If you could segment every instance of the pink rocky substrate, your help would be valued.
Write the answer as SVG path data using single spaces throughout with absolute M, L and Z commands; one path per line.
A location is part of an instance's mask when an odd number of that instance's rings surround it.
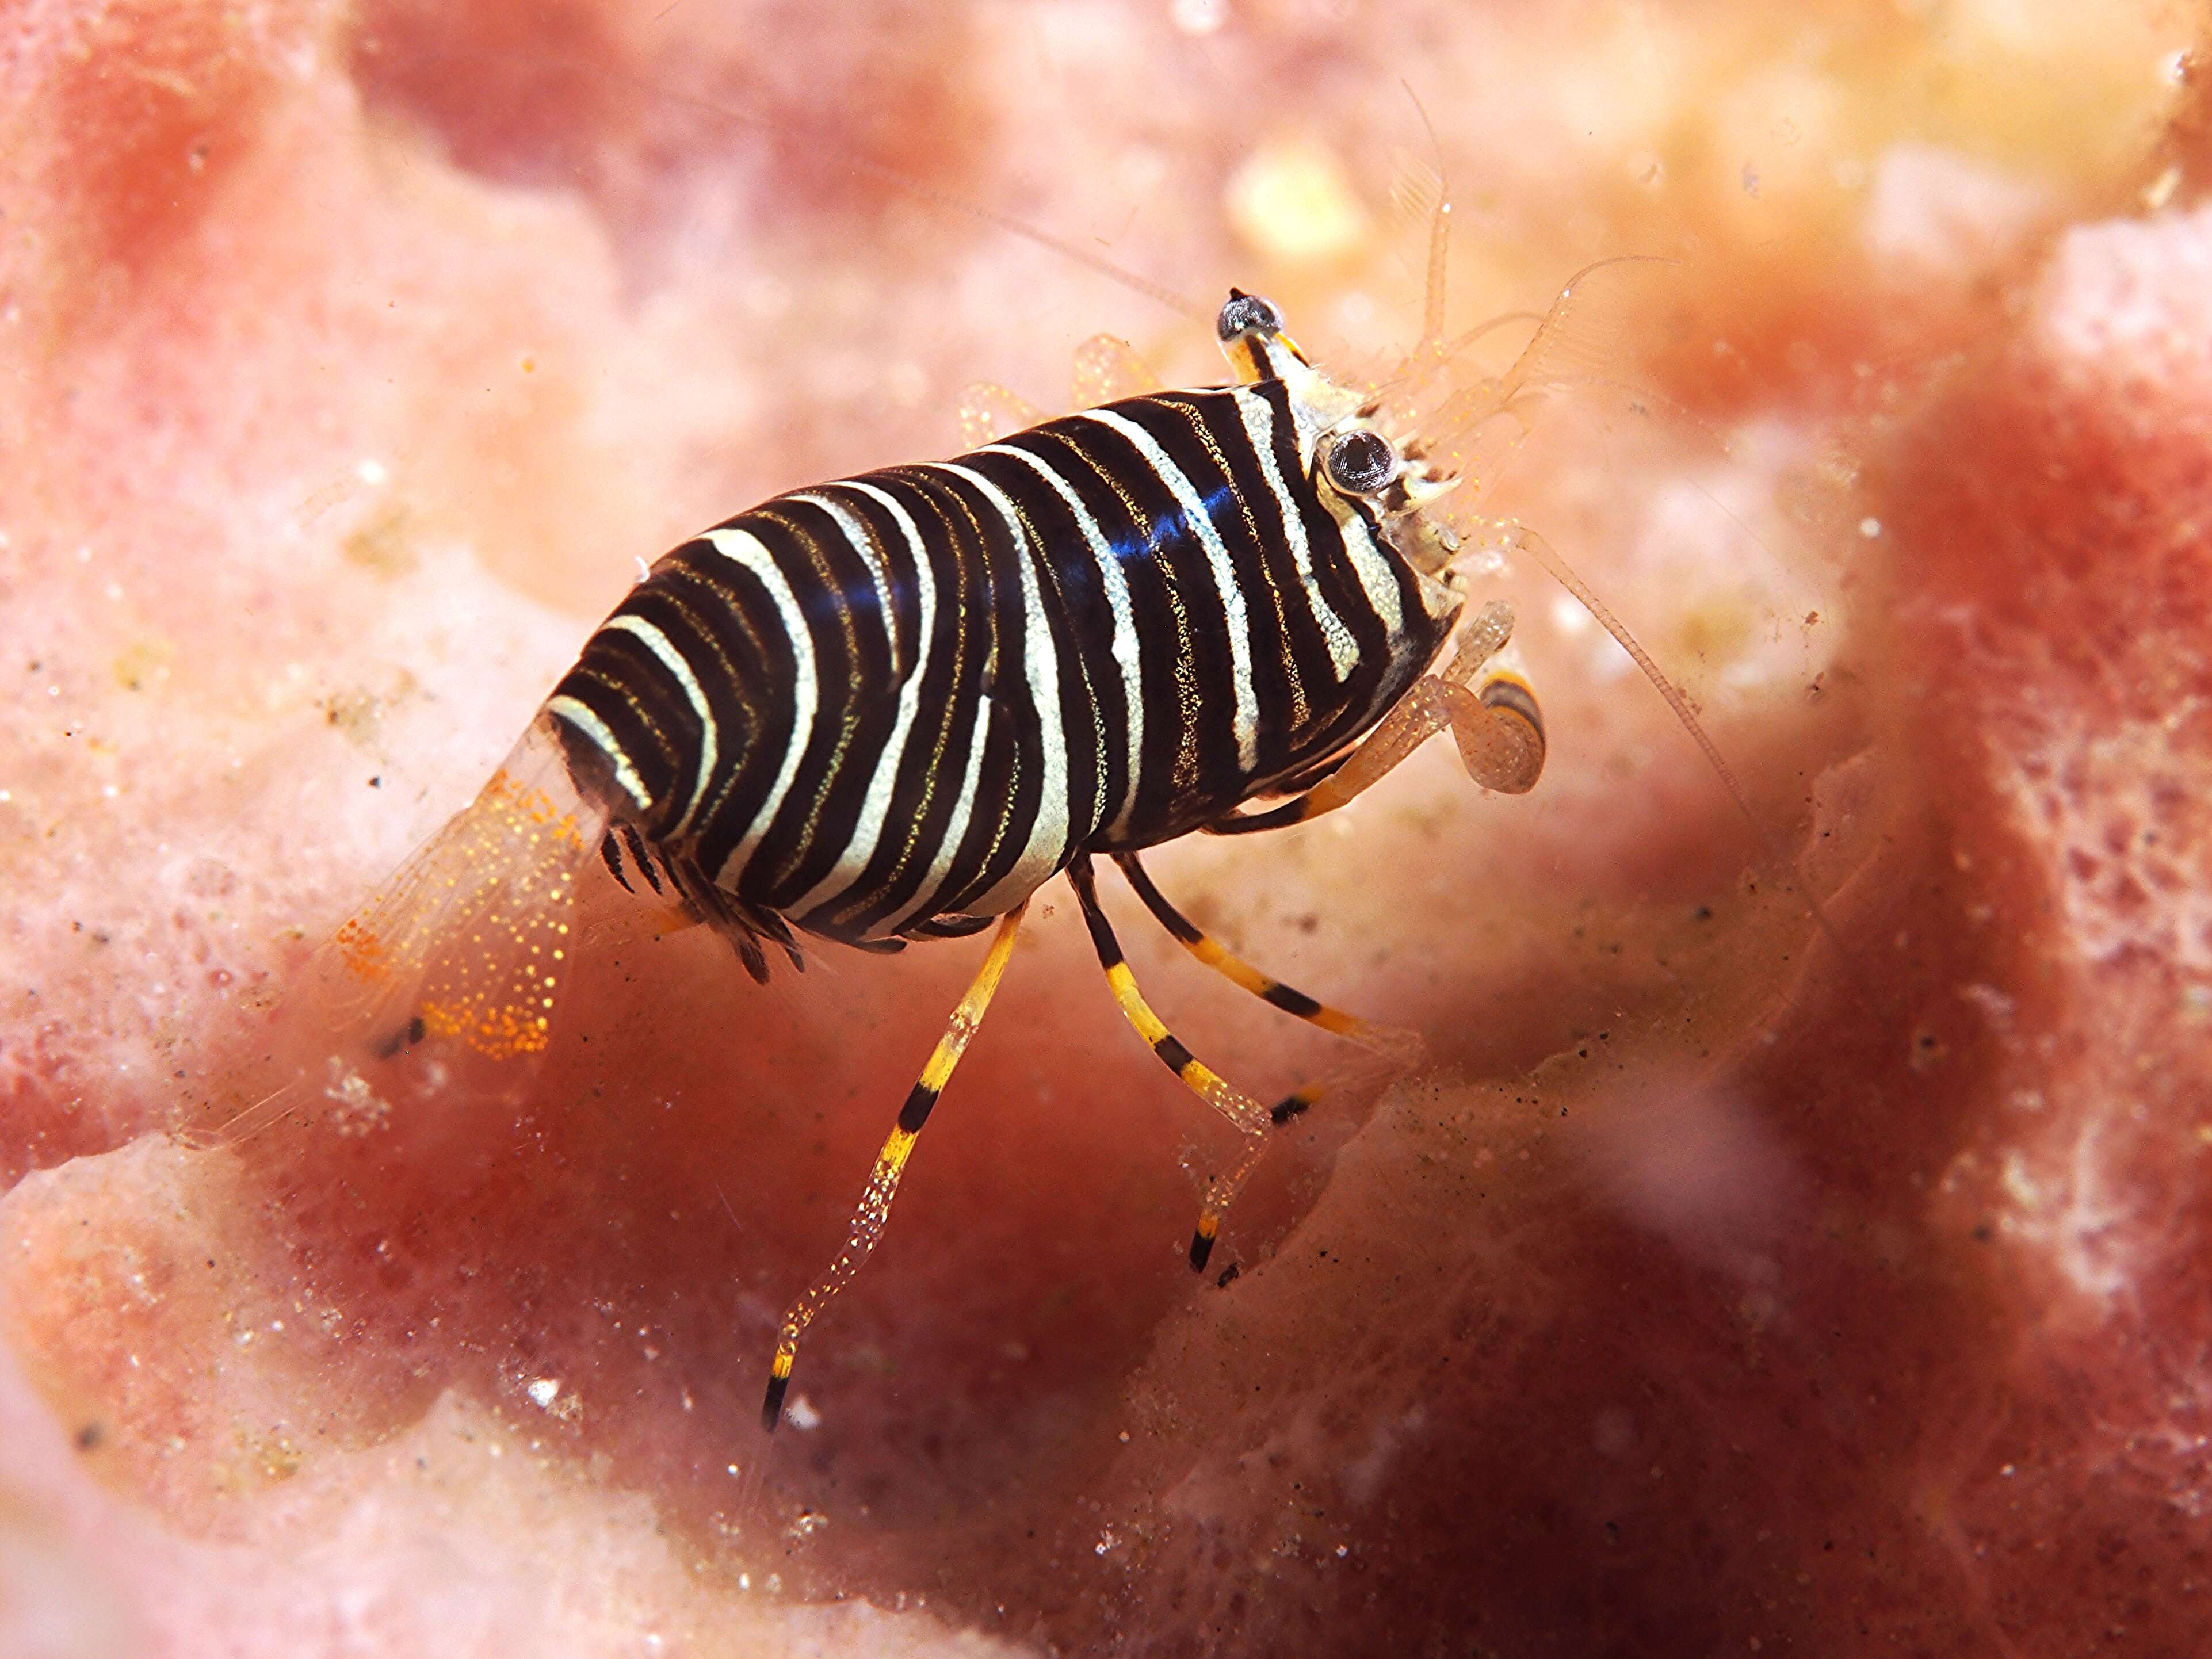
M 1222 1651 L 2194 1653 L 2205 1577 L 2206 720 L 2211 245 L 2174 20 L 2052 6 L 2031 32 L 1989 15 L 1567 6 L 1328 16 L 1296 5 L 1140 9 L 480 7 L 206 6 L 26 4 L 0 36 L 0 611 L 7 1014 L 0 1036 L 0 1650 L 11 1653 Z M 574 1003 L 598 1050 L 550 1066 L 531 1109 L 270 1135 L 236 1152 L 189 1152 L 165 1133 L 321 931 L 475 787 L 640 556 L 772 489 L 949 447 L 961 383 L 988 376 L 1050 404 L 1075 341 L 1116 328 L 1180 380 L 1212 375 L 1203 329 L 839 161 L 857 149 L 1210 295 L 1233 278 L 1273 293 L 1314 344 L 1376 351 L 1419 303 L 1389 234 L 1389 149 L 1421 143 L 1398 80 L 1413 74 L 1458 181 L 1462 319 L 1531 303 L 1587 258 L 1633 249 L 1694 255 L 1636 371 L 1662 398 L 1594 392 L 1547 422 L 1498 497 L 1580 562 L 1696 695 L 1835 932 L 1825 939 L 1654 700 L 1536 578 L 1506 578 L 1555 744 L 1535 796 L 1486 800 L 1429 754 L 1337 825 L 1162 857 L 1161 878 L 1204 921 L 1301 984 L 1429 1032 L 1440 1070 L 1346 1093 L 1285 1135 L 1204 1284 L 1178 1260 L 1213 1132 L 1119 1024 L 1064 903 L 1036 929 L 922 1150 L 885 1251 L 806 1350 L 806 1417 L 764 1451 L 750 1422 L 775 1313 L 825 1255 L 869 1153 L 976 949 L 821 964 L 757 993 L 700 937 L 595 964 Z M 1267 1091 L 1334 1056 L 1192 970 L 1115 897 L 1136 967 L 1200 1053 Z M 1251 221 L 1252 180 L 1303 179 L 1319 153 L 1371 225 L 1332 252 Z M 768 116 L 728 123 L 666 88 Z

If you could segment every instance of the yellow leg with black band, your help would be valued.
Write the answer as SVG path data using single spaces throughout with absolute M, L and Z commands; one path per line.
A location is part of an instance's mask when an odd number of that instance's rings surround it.
M 852 1219 L 845 1244 L 828 1271 L 787 1310 L 780 1334 L 762 1412 L 763 1426 L 772 1432 L 781 1419 L 799 1339 L 826 1304 L 848 1282 L 880 1240 L 900 1180 L 916 1139 L 975 1031 L 979 1027 L 1006 969 L 1026 906 L 1012 910 L 1002 919 L 984 963 L 956 1009 L 901 1110 L 897 1122 L 880 1150 Z
M 1193 1269 L 1203 1270 L 1218 1232 L 1221 1216 L 1256 1162 L 1272 1116 L 1257 1101 L 1231 1085 L 1194 1058 L 1158 1018 L 1142 995 L 1127 964 L 1112 929 L 1098 903 L 1090 857 L 1085 854 L 1071 863 L 1067 872 L 1110 988 L 1129 1024 L 1185 1085 L 1236 1126 L 1247 1139 L 1246 1148 L 1232 1170 L 1211 1180 L 1189 1253 Z
M 1136 854 L 1117 854 L 1115 858 L 1132 887 L 1157 921 L 1198 960 L 1272 1006 L 1331 1033 L 1413 1065 L 1423 1059 L 1425 1048 L 1418 1033 L 1368 1020 L 1322 1003 L 1248 963 L 1189 921 L 1157 889 Z M 1285 1114 L 1279 1106 L 1273 1115 L 1278 1123 L 1304 1109 L 1303 1104 Z
M 1324 1097 L 1328 1091 L 1327 1086 L 1319 1083 L 1312 1083 L 1302 1086 L 1270 1109 L 1270 1121 L 1279 1127 L 1301 1115 Z

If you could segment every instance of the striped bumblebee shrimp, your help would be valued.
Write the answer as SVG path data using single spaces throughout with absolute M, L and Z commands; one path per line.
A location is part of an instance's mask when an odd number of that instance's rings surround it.
M 1080 356 L 1086 408 L 1046 421 L 988 389 L 969 397 L 968 453 L 787 491 L 701 532 L 659 560 L 586 641 L 492 780 L 315 955 L 280 1019 L 303 1043 L 271 1054 L 278 1075 L 213 1136 L 231 1142 L 325 1098 L 354 1122 L 424 1109 L 457 1088 L 519 1100 L 550 1042 L 583 951 L 579 890 L 602 879 L 720 936 L 752 980 L 804 966 L 815 941 L 875 952 L 990 932 L 986 957 L 896 1115 L 835 1259 L 782 1317 L 761 1414 L 778 1424 L 802 1338 L 878 1243 L 915 1143 L 1000 983 L 1032 895 L 1065 873 L 1116 1005 L 1163 1064 L 1241 1133 L 1242 1152 L 1208 1180 L 1188 1260 L 1201 1270 L 1270 1131 L 1318 1097 L 1306 1087 L 1269 1107 L 1211 1069 L 1153 1012 L 1097 900 L 1095 860 L 1113 860 L 1151 914 L 1198 959 L 1279 1010 L 1403 1063 L 1419 1039 L 1328 1006 L 1245 962 L 1178 911 L 1143 867 L 1147 849 L 1194 832 L 1240 836 L 1314 820 L 1370 788 L 1431 737 L 1449 730 L 1471 779 L 1506 794 L 1534 787 L 1546 756 L 1541 713 L 1509 651 L 1513 615 L 1501 601 L 1470 605 L 1468 562 L 1506 542 L 1530 551 L 1590 599 L 1536 537 L 1475 516 L 1481 488 L 1522 434 L 1521 404 L 1605 360 L 1622 262 L 1589 269 L 1565 287 L 1504 376 L 1474 375 L 1465 337 L 1443 334 L 1447 204 L 1438 190 L 1432 216 L 1425 330 L 1403 365 L 1370 386 L 1334 376 L 1309 359 L 1272 303 L 1233 289 L 1213 319 L 1232 385 L 1158 390 L 1127 347 L 1102 336 Z M 1601 606 L 1595 608 L 1693 730 L 1687 705 Z

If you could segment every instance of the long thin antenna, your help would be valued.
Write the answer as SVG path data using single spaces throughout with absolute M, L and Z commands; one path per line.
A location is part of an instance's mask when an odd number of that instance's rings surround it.
M 854 172 L 888 184 L 911 198 L 944 210 L 963 214 L 1056 253 L 1189 319 L 1211 324 L 1213 311 L 1076 242 L 927 182 L 899 168 L 854 150 L 845 150 L 840 158 Z M 622 83 L 647 97 L 689 106 L 735 126 L 746 127 L 775 137 L 787 136 L 787 130 L 773 119 L 741 112 L 607 64 L 588 64 L 551 53 L 501 53 L 495 62 L 532 61 L 549 67 L 599 76 Z M 495 61 L 492 54 L 445 52 L 420 54 L 425 60 L 469 63 Z
M 946 210 L 962 213 L 1059 254 L 1188 319 L 1211 324 L 1213 313 L 1171 289 L 1077 243 L 921 179 L 896 167 L 853 150 L 842 158 L 854 171 L 889 184 L 916 199 Z M 648 82 L 615 68 L 605 72 L 644 93 L 687 105 L 733 123 L 750 125 L 775 136 L 780 131 L 775 123 L 757 117 L 749 117 L 705 99 Z
M 1525 387 L 1545 388 L 1562 383 L 1560 370 L 1582 366 L 1587 372 L 1569 378 L 1577 381 L 1594 380 L 1614 359 L 1624 319 L 1601 312 L 1593 325 L 1583 287 L 1588 279 L 1601 271 L 1629 265 L 1676 265 L 1679 262 L 1664 255 L 1625 254 L 1598 259 L 1577 270 L 1559 291 L 1536 335 L 1496 388 L 1496 400 L 1500 407 L 1510 403 Z
M 1854 960 L 1817 896 L 1813 893 L 1794 857 L 1778 842 L 1757 812 L 1735 773 L 1703 726 L 1688 699 L 1597 594 L 1540 534 L 1517 524 L 1510 527 L 1508 547 L 1528 551 L 1553 578 L 1566 589 L 1626 651 L 1662 698 L 1703 754 L 1751 830 L 1768 862 L 1789 872 L 1817 927 L 1847 965 Z
M 1424 347 L 1436 346 L 1442 342 L 1446 308 L 1451 197 L 1443 146 L 1431 118 L 1409 81 L 1401 79 L 1401 84 L 1419 115 L 1429 140 L 1437 180 L 1437 203 L 1431 216 L 1425 292 L 1424 326 L 1421 339 Z
M 924 182 L 887 165 L 855 155 L 848 159 L 854 170 L 891 184 L 916 198 L 950 211 L 959 211 L 1060 255 L 1191 320 L 1211 325 L 1214 313 L 1169 289 L 1074 242 L 1010 216 Z
M 1688 700 L 1594 590 L 1564 560 L 1542 536 L 1516 525 L 1509 545 L 1528 551 L 1555 580 L 1569 591 L 1627 653 L 1691 735 L 1742 814 L 1759 826 L 1747 794 L 1735 772 L 1704 729 Z

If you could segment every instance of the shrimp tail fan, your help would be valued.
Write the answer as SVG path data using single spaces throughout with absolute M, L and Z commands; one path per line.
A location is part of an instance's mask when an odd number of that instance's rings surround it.
M 245 1060 L 211 1092 L 185 1139 L 198 1146 L 234 1145 L 287 1118 L 323 1118 L 343 1133 L 368 1133 L 390 1114 L 459 1087 L 519 1097 L 546 1050 L 573 963 L 576 886 L 607 829 L 608 812 L 572 781 L 556 726 L 543 714 L 475 798 L 424 844 L 316 950 L 258 1030 Z

